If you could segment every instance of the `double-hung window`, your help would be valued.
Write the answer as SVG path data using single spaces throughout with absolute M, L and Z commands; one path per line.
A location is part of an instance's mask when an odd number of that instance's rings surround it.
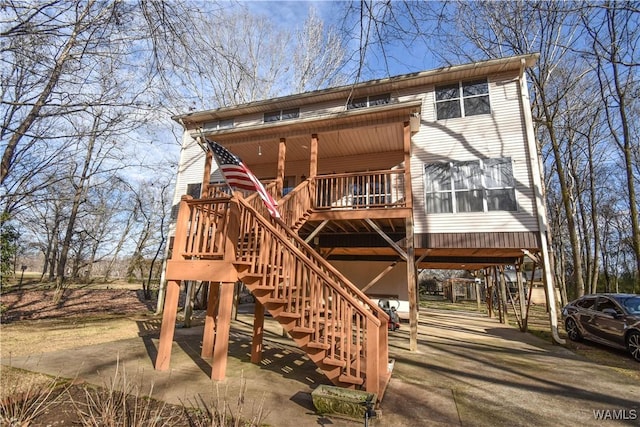
M 485 114 L 490 114 L 491 110 L 490 105 L 488 85 L 487 80 L 480 80 L 468 82 L 460 82 L 453 84 L 435 87 L 436 103 L 437 120 Z
M 500 211 L 517 211 L 512 165 L 511 158 L 499 158 L 457 162 L 425 164 L 425 200 L 427 213 L 454 213 Z

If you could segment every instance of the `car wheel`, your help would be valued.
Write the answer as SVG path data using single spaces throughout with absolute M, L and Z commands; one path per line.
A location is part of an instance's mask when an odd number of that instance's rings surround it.
M 568 318 L 565 323 L 565 329 L 569 338 L 573 341 L 579 341 L 583 338 L 582 337 L 579 330 L 577 325 L 574 319 L 570 318 Z
M 640 333 L 632 331 L 628 335 L 626 341 L 628 350 L 631 355 L 636 361 L 640 362 Z

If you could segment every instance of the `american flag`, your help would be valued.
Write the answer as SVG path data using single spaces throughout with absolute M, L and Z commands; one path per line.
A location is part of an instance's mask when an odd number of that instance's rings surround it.
M 215 158 L 228 185 L 233 188 L 238 188 L 251 191 L 256 191 L 262 199 L 270 214 L 276 218 L 281 218 L 277 208 L 277 203 L 264 187 L 254 174 L 247 168 L 239 158 L 217 143 L 207 140 L 207 143 Z

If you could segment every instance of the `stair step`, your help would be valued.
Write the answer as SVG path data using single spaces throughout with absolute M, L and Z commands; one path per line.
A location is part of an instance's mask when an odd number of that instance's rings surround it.
M 273 286 L 257 285 L 256 286 L 252 286 L 252 291 L 273 291 L 275 288 Z
M 250 266 L 254 264 L 252 261 L 236 260 L 238 261 L 233 261 L 233 263 L 234 265 L 239 267 L 246 266 Z
M 341 360 L 334 359 L 329 357 L 327 357 L 323 359 L 323 363 L 327 365 L 339 367 L 343 368 L 346 367 L 346 362 Z
M 300 326 L 297 326 L 292 329 L 292 332 L 302 333 L 306 334 L 310 334 L 314 332 L 315 330 L 312 328 Z
M 309 342 L 307 345 L 307 347 L 315 349 L 326 350 L 330 349 L 332 347 L 328 344 L 324 343 L 313 342 Z
M 361 385 L 364 383 L 364 379 L 360 377 L 348 375 L 340 375 L 338 379 L 339 379 L 340 382 L 345 383 L 356 385 Z
M 279 313 L 278 313 L 277 317 L 281 317 L 289 319 L 297 319 L 301 318 L 301 315 L 299 313 L 289 312 L 284 311 Z
M 246 284 L 254 283 L 254 282 L 262 280 L 263 276 L 262 274 L 252 273 L 240 273 L 239 275 L 239 279 Z

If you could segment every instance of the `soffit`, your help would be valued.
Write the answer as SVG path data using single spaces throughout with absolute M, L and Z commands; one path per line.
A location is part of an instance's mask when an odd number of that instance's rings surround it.
M 409 121 L 411 115 L 420 111 L 421 101 L 413 101 L 370 108 L 366 108 L 304 119 L 299 119 L 206 133 L 205 136 L 226 147 L 249 165 L 262 164 L 277 164 L 279 143 L 282 138 L 286 141 L 286 161 L 308 161 L 310 157 L 310 147 L 312 135 L 318 135 L 318 154 L 320 158 L 331 158 L 353 156 L 369 153 L 403 152 L 403 124 Z M 199 132 L 192 132 L 192 136 L 199 137 Z

